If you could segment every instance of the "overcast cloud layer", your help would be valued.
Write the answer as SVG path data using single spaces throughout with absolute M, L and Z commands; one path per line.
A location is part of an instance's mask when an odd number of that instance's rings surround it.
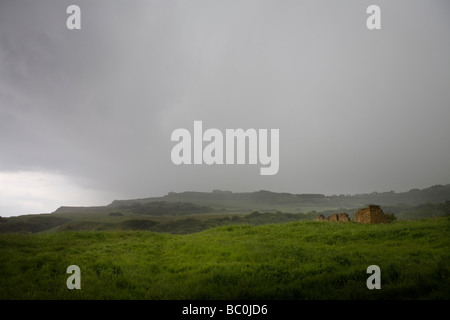
M 197 1 L 36 1 L 0 0 L 0 215 L 51 212 L 61 205 L 90 205 L 107 204 L 115 198 L 133 198 L 163 195 L 170 191 L 209 191 L 213 189 L 244 191 L 268 190 L 297 193 L 357 193 L 394 190 L 399 191 L 450 183 L 450 36 L 450 1 L 312 1 Z M 259 165 L 173 165 L 169 154 L 175 143 L 170 141 L 171 132 L 179 127 L 193 130 L 193 120 L 202 120 L 204 128 L 263 128 L 280 130 L 280 170 L 276 176 L 259 176 Z M 382 30 L 371 31 L 366 28 L 366 7 L 377 3 L 382 9 Z M 66 9 L 72 3 L 81 7 L 81 30 L 68 30 Z

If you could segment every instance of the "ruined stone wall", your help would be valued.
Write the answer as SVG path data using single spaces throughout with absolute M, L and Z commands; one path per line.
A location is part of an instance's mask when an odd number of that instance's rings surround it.
M 353 221 L 359 223 L 371 223 L 370 212 L 369 208 L 365 208 L 359 210 L 355 213 Z
M 375 211 L 371 210 L 370 213 L 371 224 L 372 223 L 384 223 L 388 222 L 386 217 L 384 213 L 381 209 Z
M 326 221 L 327 220 L 323 215 L 319 215 L 313 220 L 318 221 Z
M 358 210 L 355 215 L 353 221 L 359 223 L 385 223 L 389 222 L 386 216 L 383 211 L 379 206 L 375 205 L 370 205 L 369 207 Z M 323 221 L 346 222 L 351 222 L 350 217 L 345 213 L 340 213 L 336 214 L 333 214 L 326 218 L 322 215 L 318 215 L 314 220 L 317 221 Z
M 367 208 L 360 209 L 356 213 L 354 217 L 354 222 L 361 223 L 384 223 L 388 222 L 386 217 L 383 211 L 379 206 L 372 205 Z
M 347 213 L 339 213 L 338 216 L 338 221 L 343 222 L 350 222 L 350 218 Z
M 333 214 L 326 218 L 322 215 L 319 215 L 313 220 L 318 221 L 326 221 L 345 222 L 349 222 L 350 220 L 348 214 L 344 213 L 340 213 L 338 214 Z
M 329 216 L 327 220 L 330 221 L 338 221 L 338 214 L 333 214 Z

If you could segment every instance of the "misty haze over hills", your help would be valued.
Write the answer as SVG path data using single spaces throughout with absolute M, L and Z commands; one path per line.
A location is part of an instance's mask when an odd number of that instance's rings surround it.
M 101 212 L 108 208 L 126 209 L 144 205 L 148 203 L 157 202 L 190 202 L 218 207 L 222 206 L 229 206 L 239 208 L 246 208 L 251 205 L 257 210 L 286 209 L 298 212 L 303 209 L 346 208 L 350 208 L 364 206 L 370 204 L 378 204 L 387 206 L 398 205 L 407 205 L 414 206 L 428 202 L 432 203 L 450 201 L 450 184 L 446 185 L 437 185 L 424 189 L 412 189 L 407 192 L 397 193 L 393 191 L 385 192 L 374 192 L 367 194 L 343 195 L 345 194 L 328 196 L 321 194 L 301 194 L 279 193 L 263 190 L 254 192 L 242 193 L 234 193 L 230 191 L 214 190 L 211 192 L 189 192 L 189 191 L 178 193 L 172 192 L 162 197 L 154 197 L 138 199 L 122 200 L 115 200 L 107 206 L 91 207 L 60 207 L 54 213 L 77 212 Z

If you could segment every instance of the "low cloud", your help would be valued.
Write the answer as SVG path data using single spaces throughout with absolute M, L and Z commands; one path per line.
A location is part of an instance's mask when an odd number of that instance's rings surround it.
M 16 172 L 0 172 L 0 214 L 5 217 L 24 214 L 47 213 L 52 212 L 62 205 L 70 205 L 77 206 L 86 204 L 93 205 L 107 205 L 115 195 L 88 189 L 82 188 L 71 180 L 70 177 L 55 173 L 34 172 L 26 171 L 20 171 Z

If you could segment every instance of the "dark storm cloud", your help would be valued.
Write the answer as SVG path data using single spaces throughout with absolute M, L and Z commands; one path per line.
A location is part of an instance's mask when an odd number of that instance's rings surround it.
M 82 30 L 69 31 L 66 27 L 68 1 L 1 1 L 0 9 L 0 172 L 27 171 L 57 172 L 72 178 L 80 185 L 114 192 L 126 198 L 165 194 L 169 191 L 227 189 L 238 191 L 266 189 L 277 191 L 338 193 L 401 190 L 448 182 L 450 97 L 450 29 L 448 1 L 376 1 L 382 9 L 382 31 L 368 31 L 365 25 L 367 2 L 363 1 L 190 1 L 76 1 L 82 12 Z M 202 120 L 206 128 L 280 128 L 280 171 L 276 176 L 262 177 L 257 166 L 174 166 L 170 160 L 170 133 L 180 126 L 192 130 L 193 120 Z
M 176 31 L 178 27 L 158 16 L 150 16 L 150 23 L 146 18 L 147 8 L 142 8 L 145 2 L 137 3 L 132 10 L 106 2 L 99 2 L 94 5 L 81 2 L 83 29 L 77 33 L 68 31 L 65 26 L 66 4 L 54 1 L 13 4 L 7 2 L 1 19 L 2 41 L 2 67 L 6 70 L 2 75 L 2 121 L 10 124 L 2 127 L 2 145 L 9 151 L 2 154 L 1 163 L 3 170 L 14 169 L 41 168 L 51 170 L 61 170 L 75 176 L 79 174 L 91 176 L 102 185 L 106 181 L 114 184 L 115 177 L 130 178 L 130 183 L 135 178 L 134 171 L 138 167 L 140 172 L 153 171 L 151 167 L 161 153 L 157 146 L 166 143 L 158 128 L 159 114 L 172 99 L 176 99 L 186 68 L 176 54 L 178 43 Z M 170 5 L 163 5 L 157 8 L 167 15 L 170 11 Z M 158 28 L 146 28 L 155 24 Z

